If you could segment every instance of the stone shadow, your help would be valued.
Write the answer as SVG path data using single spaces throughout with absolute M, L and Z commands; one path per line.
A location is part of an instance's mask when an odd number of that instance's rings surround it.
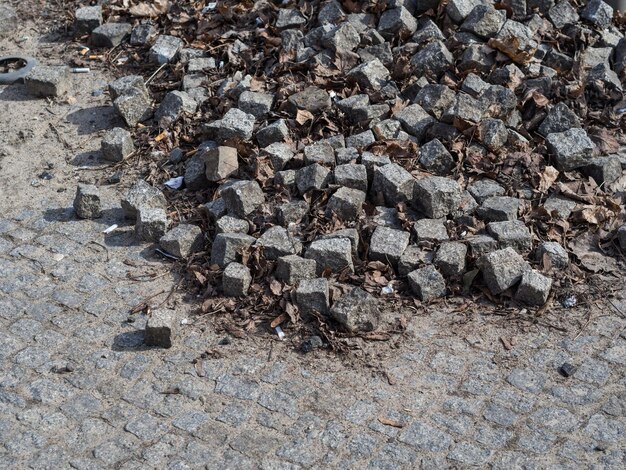
M 144 343 L 144 330 L 135 330 L 117 334 L 113 339 L 113 343 L 111 347 L 112 350 L 121 352 L 128 351 L 142 351 L 154 349 L 154 347 L 148 346 Z
M 66 117 L 67 121 L 77 126 L 77 131 L 79 135 L 88 135 L 102 131 L 111 129 L 114 127 L 124 127 L 122 120 L 117 114 L 112 106 L 95 106 L 95 107 L 79 109 L 70 113 Z

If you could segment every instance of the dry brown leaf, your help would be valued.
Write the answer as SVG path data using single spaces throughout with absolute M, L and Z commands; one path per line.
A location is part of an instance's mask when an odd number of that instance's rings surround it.
M 303 125 L 307 122 L 309 121 L 313 121 L 314 117 L 314 116 L 311 112 L 304 110 L 298 110 L 296 114 L 296 118 L 295 119 L 298 124 Z
M 270 327 L 273 328 L 275 328 L 287 320 L 288 316 L 286 313 L 283 313 L 277 317 L 270 323 Z
M 384 425 L 390 426 L 398 428 L 402 428 L 406 425 L 405 424 L 397 420 L 392 419 L 384 417 L 380 416 L 382 417 L 378 417 L 378 421 Z
M 156 0 L 149 2 L 143 2 L 131 7 L 128 11 L 132 16 L 141 17 L 156 17 L 167 12 L 170 6 L 169 0 Z
M 552 166 L 547 166 L 541 174 L 540 177 L 539 188 L 538 188 L 541 193 L 545 193 L 552 185 L 557 179 L 559 174 L 558 170 Z

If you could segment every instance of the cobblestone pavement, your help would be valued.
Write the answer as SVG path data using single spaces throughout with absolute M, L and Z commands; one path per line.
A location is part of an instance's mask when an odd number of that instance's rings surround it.
M 180 317 L 191 319 L 171 350 L 149 349 L 142 345 L 143 317 L 129 315 L 129 309 L 147 297 L 166 291 L 151 302 L 161 301 L 174 283 L 167 264 L 154 259 L 151 247 L 134 243 L 131 230 L 119 218 L 117 189 L 105 187 L 107 209 L 103 220 L 78 221 L 70 208 L 76 179 L 62 141 L 76 142 L 95 135 L 85 152 L 98 148 L 97 125 L 106 114 L 106 97 L 91 98 L 92 78 L 75 78 L 79 90 L 74 104 L 27 101 L 19 86 L 0 88 L 2 143 L 7 151 L 0 174 L 3 191 L 0 218 L 0 467 L 65 469 L 310 468 L 463 468 L 473 466 L 507 469 L 520 468 L 626 468 L 626 320 L 611 305 L 599 306 L 583 331 L 558 332 L 544 327 L 520 328 L 478 317 L 456 325 L 444 311 L 413 318 L 407 338 L 396 347 L 381 344 L 381 354 L 370 369 L 358 361 L 345 361 L 322 350 L 304 356 L 272 337 L 254 337 L 219 345 L 222 338 L 189 312 L 190 306 L 177 297 L 173 298 Z M 52 163 L 57 178 L 33 187 L 28 183 L 47 162 Z M 562 377 L 556 369 L 566 361 L 579 367 L 573 377 Z M 61 138 L 53 138 L 46 126 L 30 126 L 36 121 L 53 123 Z M 120 223 L 122 229 L 106 237 L 100 232 L 111 223 Z M 29 135 L 21 142 L 6 143 L 19 131 Z M 626 312 L 623 296 L 614 306 Z M 17 184 L 9 187 L 8 170 Z

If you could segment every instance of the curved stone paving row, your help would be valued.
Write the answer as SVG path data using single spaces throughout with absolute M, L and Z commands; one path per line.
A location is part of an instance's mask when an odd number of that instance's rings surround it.
M 222 338 L 202 329 L 202 321 L 183 327 L 181 338 L 171 350 L 147 349 L 142 344 L 142 316 L 129 324 L 129 308 L 148 296 L 172 286 L 169 274 L 147 283 L 128 280 L 127 274 L 163 273 L 168 266 L 150 259 L 147 247 L 134 244 L 130 226 L 106 238 L 99 232 L 115 219 L 76 221 L 70 209 L 40 211 L 23 209 L 0 221 L 0 442 L 0 466 L 4 468 L 172 468 L 436 468 L 477 466 L 499 468 L 625 468 L 626 456 L 626 321 L 607 308 L 579 336 L 554 334 L 544 330 L 515 335 L 516 345 L 508 352 L 490 336 L 495 326 L 476 321 L 463 331 L 451 331 L 440 313 L 413 319 L 409 338 L 378 369 L 364 370 L 323 351 L 302 355 L 272 338 L 254 338 L 218 345 Z M 579 366 L 573 376 L 566 379 L 556 371 L 565 361 Z M 180 298 L 177 306 L 180 316 L 191 315 Z M 206 360 L 193 364 L 203 351 L 209 351 Z

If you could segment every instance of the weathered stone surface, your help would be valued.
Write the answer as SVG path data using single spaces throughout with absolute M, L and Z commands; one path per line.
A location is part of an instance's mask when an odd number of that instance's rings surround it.
M 133 27 L 131 32 L 130 43 L 133 46 L 146 46 L 156 37 L 158 32 L 154 26 L 150 23 L 142 23 Z
M 549 134 L 546 138 L 546 142 L 550 151 L 554 156 L 557 169 L 564 171 L 570 171 L 586 165 L 590 162 L 595 146 L 588 136 L 586 131 L 582 129 L 572 129 L 562 132 Z
M 352 247 L 352 253 L 357 254 L 358 247 L 360 238 L 358 230 L 353 228 L 347 228 L 345 229 L 336 230 L 336 231 L 321 235 L 318 239 L 326 239 L 345 238 L 349 239 Z
M 215 223 L 215 227 L 216 233 L 242 233 L 247 234 L 250 229 L 250 225 L 248 221 L 242 219 L 227 215 L 222 215 Z
M 95 28 L 91 33 L 90 41 L 93 46 L 97 47 L 112 48 L 118 46 L 131 32 L 132 26 L 128 23 L 106 23 Z
M 561 29 L 569 24 L 575 24 L 579 20 L 579 16 L 576 10 L 569 1 L 564 0 L 557 3 L 549 9 L 548 14 L 549 18 L 557 29 Z
M 408 106 L 394 114 L 393 117 L 401 123 L 405 131 L 419 140 L 423 140 L 429 128 L 433 125 L 435 121 L 422 107 L 417 104 L 413 104 Z
M 305 253 L 305 258 L 311 259 L 315 260 L 317 264 L 316 271 L 318 275 L 329 269 L 333 273 L 339 273 L 346 269 L 350 272 L 354 271 L 352 256 L 352 247 L 349 238 L 332 238 L 330 239 L 321 239 L 313 241 Z
M 187 93 L 183 91 L 172 91 L 167 93 L 163 100 L 155 112 L 155 118 L 160 121 L 164 118 L 167 118 L 173 121 L 179 118 L 184 113 L 195 113 L 198 105 L 196 101 Z
M 368 130 L 363 132 L 346 137 L 345 142 L 346 146 L 360 149 L 365 147 L 375 142 L 376 138 L 371 130 Z
M 334 181 L 337 185 L 362 191 L 367 192 L 368 188 L 368 180 L 366 167 L 362 164 L 348 163 L 349 164 L 338 165 L 334 170 Z
M 266 259 L 275 260 L 280 257 L 295 254 L 299 254 L 302 250 L 302 243 L 294 237 L 283 227 L 277 226 L 273 226 L 265 231 L 256 241 L 256 246 L 259 246 L 263 248 L 263 253 Z
M 399 165 L 395 163 L 391 163 L 386 165 L 374 167 L 372 186 L 372 193 L 381 193 L 385 200 L 386 204 L 393 206 L 401 202 L 413 201 L 414 195 L 416 180 L 409 172 Z
M 366 199 L 366 193 L 360 190 L 347 187 L 341 187 L 332 195 L 328 202 L 326 210 L 328 216 L 332 216 L 334 213 L 340 220 L 347 221 L 353 221 L 358 219 L 361 214 L 363 205 Z
M 511 220 L 507 221 L 497 222 L 492 222 L 487 225 L 488 233 L 497 240 L 500 248 L 504 248 L 511 247 L 520 252 L 524 252 L 530 250 L 532 246 L 532 237 L 530 232 L 522 220 Z
M 511 20 L 507 20 L 496 36 L 489 41 L 489 45 L 493 47 L 509 57 L 515 62 L 521 65 L 528 63 L 534 56 L 539 44 L 534 38 L 534 32 L 526 25 L 517 21 Z
M 280 142 L 276 142 L 266 147 L 262 150 L 262 155 L 266 155 L 269 156 L 273 168 L 278 171 L 282 170 L 285 166 L 294 156 L 294 152 L 291 146 L 285 143 Z M 333 161 L 334 159 L 334 153 L 333 155 Z
M 252 279 L 249 268 L 242 264 L 235 262 L 231 262 L 225 267 L 222 277 L 222 288 L 224 296 L 237 297 L 241 297 L 247 295 Z
M 558 133 L 567 131 L 573 128 L 581 128 L 580 118 L 564 103 L 561 102 L 553 106 L 549 111 L 546 117 L 542 122 L 537 131 L 542 135 L 547 136 L 552 133 Z
M 581 13 L 581 17 L 599 28 L 605 28 L 610 24 L 613 18 L 613 8 L 602 0 L 590 0 L 582 11 Z
M 397 36 L 404 39 L 413 34 L 417 28 L 417 23 L 415 18 L 408 9 L 401 5 L 400 7 L 388 9 L 380 17 L 378 25 L 378 30 L 387 40 Z
M 416 245 L 409 245 L 399 259 L 397 270 L 399 276 L 406 276 L 411 272 L 427 264 L 432 264 L 434 257 L 434 253 Z
M 177 324 L 175 312 L 173 310 L 157 309 L 158 310 L 153 310 L 146 323 L 144 334 L 144 341 L 147 346 L 155 346 L 165 348 L 170 348 L 172 345 L 177 333 Z
M 184 44 L 183 40 L 175 36 L 161 35 L 157 39 L 149 51 L 149 56 L 150 60 L 160 65 L 171 62 L 175 59 L 182 48 Z
M 256 138 L 260 147 L 266 147 L 274 143 L 283 142 L 289 135 L 289 129 L 284 119 L 280 119 L 265 127 L 258 130 L 256 134 Z
M 300 281 L 295 293 L 296 302 L 300 313 L 306 316 L 316 312 L 326 316 L 329 312 L 330 305 L 329 300 L 329 287 L 327 279 L 323 278 L 315 278 L 313 279 L 304 279 Z
M 485 119 L 481 121 L 478 127 L 478 138 L 490 151 L 496 151 L 503 147 L 507 143 L 508 137 L 508 131 L 503 121 L 499 119 L 493 119 Z
M 265 197 L 263 192 L 259 185 L 255 180 L 250 181 L 238 181 L 221 191 L 221 195 L 224 200 L 228 213 L 240 218 L 245 218 L 256 210 L 259 206 L 265 202 Z
M 413 101 L 418 104 L 426 111 L 434 116 L 435 118 L 440 119 L 446 109 L 447 109 L 451 106 L 455 99 L 455 94 L 448 86 L 436 84 L 428 84 L 419 90 Z
M 300 92 L 294 94 L 289 97 L 287 102 L 289 111 L 295 115 L 298 110 L 305 110 L 313 113 L 317 113 L 331 107 L 331 102 L 330 95 L 325 90 L 311 86 Z
M 484 0 L 450 0 L 446 6 L 446 12 L 448 15 L 454 22 L 459 23 L 463 22 L 467 16 L 471 13 L 473 9 L 477 6 L 485 3 Z
M 421 146 L 419 152 L 419 162 L 426 170 L 437 175 L 446 175 L 450 173 L 454 167 L 455 163 L 453 158 L 444 145 L 438 139 L 434 139 L 429 142 Z
M 553 269 L 565 269 L 569 264 L 569 257 L 567 251 L 557 242 L 542 242 L 537 249 L 537 260 L 546 268 L 547 261 Z
M 75 12 L 75 23 L 76 35 L 90 34 L 95 29 L 102 25 L 103 21 L 102 13 L 102 9 L 100 5 L 92 6 L 78 8 Z
M 309 191 L 315 189 L 322 189 L 327 187 L 332 180 L 332 175 L 330 170 L 316 163 L 315 164 L 309 165 L 296 171 L 296 184 L 300 194 L 304 194 Z
M 168 224 L 167 215 L 164 209 L 160 208 L 154 208 L 142 206 L 138 210 L 136 221 L 135 230 L 136 237 L 141 241 L 154 242 L 158 242 L 166 233 Z
M 397 267 L 398 262 L 409 243 L 410 234 L 404 231 L 382 226 L 377 226 L 373 233 L 370 242 L 368 255 L 371 260 L 381 261 L 394 267 Z
M 275 25 L 278 29 L 282 30 L 290 28 L 300 27 L 306 23 L 306 20 L 299 11 L 291 8 L 283 8 L 278 10 L 278 14 Z
M 479 217 L 488 222 L 495 222 L 516 220 L 518 216 L 518 212 L 520 203 L 519 199 L 505 196 L 494 196 L 486 198 L 476 212 Z
M 587 176 L 593 178 L 598 185 L 609 184 L 613 183 L 622 176 L 622 166 L 618 156 L 612 155 L 614 156 L 606 156 L 591 158 L 587 164 L 581 168 L 582 173 Z
M 506 190 L 500 185 L 494 181 L 489 179 L 481 179 L 470 185 L 467 188 L 469 192 L 479 204 L 482 204 L 486 199 L 497 196 L 504 196 Z
M 114 100 L 114 106 L 117 112 L 124 120 L 128 126 L 133 127 L 142 122 L 152 117 L 153 113 L 150 98 L 144 92 L 139 89 L 131 88 Z
M 506 20 L 506 14 L 501 10 L 497 10 L 490 5 L 481 4 L 472 9 L 470 13 L 466 18 L 461 25 L 461 30 L 470 32 L 483 39 L 488 39 L 498 34 L 502 28 Z
M 121 128 L 114 128 L 106 133 L 101 142 L 101 152 L 104 159 L 113 162 L 121 162 L 135 150 L 131 134 L 127 131 Z
M 440 246 L 434 259 L 434 264 L 444 276 L 459 277 L 465 272 L 466 264 L 467 248 L 465 244 L 460 242 L 444 242 Z
M 619 245 L 622 250 L 626 251 L 626 224 L 620 227 L 617 231 L 617 238 Z
M 211 182 L 216 182 L 227 178 L 237 172 L 238 166 L 237 149 L 232 147 L 222 146 L 208 149 L 203 152 L 203 156 L 205 164 L 205 171 L 206 179 Z
M 427 76 L 435 78 L 439 77 L 447 70 L 451 67 L 454 62 L 454 58 L 450 52 L 442 41 L 433 41 L 422 48 L 412 57 L 411 64 L 414 68 L 414 74 L 421 76 Z
M 550 215 L 556 218 L 568 219 L 570 215 L 576 206 L 576 202 L 572 200 L 559 195 L 551 195 L 545 202 L 543 206 Z
M 126 75 L 128 76 L 121 77 L 109 83 L 108 87 L 110 98 L 114 101 L 121 96 L 132 90 L 137 90 L 143 93 L 147 97 L 150 95 L 146 87 L 143 77 L 136 75 Z
M 334 166 L 335 164 L 335 152 L 332 146 L 325 142 L 316 142 L 316 143 L 309 145 L 304 148 L 304 158 L 306 166 L 315 163 L 323 165 Z
M 290 285 L 295 285 L 305 279 L 311 279 L 315 277 L 316 273 L 316 260 L 303 258 L 297 255 L 290 255 L 286 256 L 278 257 L 276 271 L 275 275 L 278 280 L 285 282 Z
M 331 316 L 350 333 L 365 332 L 372 331 L 376 329 L 379 323 L 381 315 L 377 299 L 365 291 L 359 288 L 355 288 L 335 302 L 330 311 Z
M 240 233 L 223 233 L 216 235 L 216 236 L 213 242 L 211 253 L 211 263 L 224 267 L 232 262 L 241 260 L 241 255 L 242 251 L 249 248 L 256 240 L 252 237 L 246 234 Z
M 467 240 L 468 245 L 472 256 L 477 259 L 483 255 L 489 253 L 498 249 L 498 242 L 492 237 L 488 235 L 484 234 L 479 234 L 474 236 L 473 236 Z
M 511 247 L 502 249 L 483 255 L 478 261 L 478 265 L 482 273 L 484 282 L 493 294 L 498 294 L 518 283 L 521 279 L 525 272 L 530 271 L 530 265 Z
M 457 209 L 462 199 L 462 192 L 457 182 L 448 178 L 436 176 L 422 178 L 416 181 L 413 201 L 413 205 L 420 210 L 430 218 L 439 218 L 444 217 Z
M 436 242 L 445 241 L 449 239 L 448 233 L 443 219 L 421 219 L 416 221 L 413 227 L 416 235 L 416 240 L 418 243 L 425 242 Z
M 73 205 L 76 214 L 79 218 L 88 219 L 93 219 L 101 217 L 101 202 L 98 188 L 94 185 L 78 184 Z
M 516 299 L 530 305 L 539 306 L 543 305 L 546 302 L 550 292 L 552 284 L 552 280 L 536 271 L 532 270 L 524 272 L 519 286 L 515 295 Z
M 288 226 L 291 224 L 297 224 L 305 217 L 309 210 L 309 204 L 303 200 L 295 200 L 278 206 L 277 205 L 275 212 L 278 223 L 284 226 Z
M 252 115 L 258 118 L 264 118 L 271 110 L 274 99 L 273 95 L 266 93 L 248 91 L 244 91 L 239 97 L 238 104 L 238 108 L 244 112 Z
M 164 210 L 167 206 L 167 201 L 164 195 L 159 189 L 152 186 L 143 180 L 138 180 L 129 190 L 121 201 L 121 206 L 124 211 L 126 218 L 135 219 L 139 210 L 143 208 L 159 208 Z
M 375 90 L 380 90 L 386 83 L 389 79 L 390 75 L 388 70 L 378 58 L 357 66 L 348 73 L 348 77 L 352 79 L 358 83 L 362 90 L 368 89 Z
M 446 292 L 445 279 L 434 266 L 427 266 L 414 270 L 408 274 L 408 279 L 410 287 L 412 291 L 418 299 L 424 302 L 428 302 L 436 298 L 445 296 Z
M 70 92 L 72 81 L 70 75 L 69 68 L 64 66 L 49 66 L 37 65 L 32 69 L 24 79 L 24 81 L 29 93 L 37 97 L 57 97 Z
M 322 44 L 327 48 L 333 51 L 354 51 L 359 45 L 361 40 L 359 33 L 355 27 L 348 22 L 345 22 L 333 27 L 322 36 Z
M 206 127 L 207 134 L 212 138 L 221 143 L 231 139 L 248 140 L 252 138 L 255 119 L 253 115 L 236 108 L 230 108 L 221 119 L 208 124 Z
M 170 230 L 159 240 L 159 244 L 162 249 L 168 253 L 180 258 L 187 258 L 202 247 L 203 239 L 202 230 L 197 225 L 183 223 Z
M 458 93 L 449 108 L 445 110 L 441 117 L 441 121 L 445 123 L 451 124 L 461 130 L 464 130 L 471 124 L 479 123 L 483 115 L 483 107 L 479 101 L 466 93 Z

